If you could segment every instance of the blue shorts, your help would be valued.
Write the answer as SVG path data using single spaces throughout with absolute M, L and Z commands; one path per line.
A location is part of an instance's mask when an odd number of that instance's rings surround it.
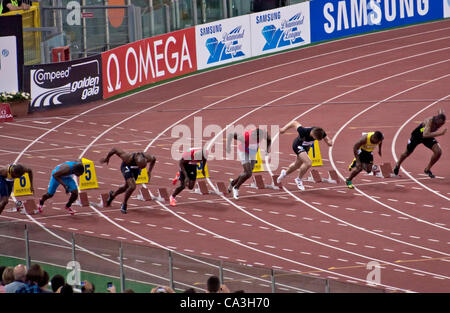
M 59 166 L 53 170 L 52 173 L 47 193 L 50 195 L 54 195 L 56 191 L 57 187 L 61 184 L 52 176 L 58 170 Z M 68 186 L 70 192 L 77 189 L 77 186 L 75 180 L 71 177 L 73 176 L 64 176 L 66 177 L 61 177 L 62 181 Z
M 0 198 L 7 197 L 9 198 L 13 190 L 14 182 L 15 181 L 8 181 L 2 176 L 0 176 Z

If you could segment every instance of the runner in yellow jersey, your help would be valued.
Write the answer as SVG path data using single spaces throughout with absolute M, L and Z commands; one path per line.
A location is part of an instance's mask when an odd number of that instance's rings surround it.
M 346 184 L 348 188 L 354 188 L 352 183 L 352 179 L 358 175 L 363 169 L 368 173 L 372 172 L 373 162 L 373 155 L 372 153 L 378 145 L 378 152 L 381 157 L 382 153 L 381 150 L 382 146 L 382 142 L 384 138 L 383 134 L 378 131 L 365 133 L 360 140 L 354 145 L 353 150 L 355 157 L 352 163 L 349 167 L 349 170 L 352 171 L 349 177 L 346 180 Z M 352 172 L 353 167 L 354 169 Z
M 408 142 L 405 153 L 404 151 L 400 157 L 394 169 L 394 174 L 398 175 L 401 164 L 415 149 L 419 144 L 425 145 L 428 149 L 432 150 L 433 154 L 427 166 L 423 172 L 433 179 L 435 176 L 431 171 L 431 167 L 438 161 L 442 153 L 442 151 L 435 137 L 441 136 L 445 134 L 448 128 L 438 129 L 445 124 L 446 118 L 443 110 L 439 110 L 437 115 L 428 118 L 412 131 L 411 136 Z

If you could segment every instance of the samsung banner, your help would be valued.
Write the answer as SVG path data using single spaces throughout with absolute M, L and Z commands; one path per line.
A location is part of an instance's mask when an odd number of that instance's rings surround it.
M 314 42 L 378 30 L 439 19 L 443 18 L 443 2 L 438 0 L 316 0 L 310 2 L 311 8 L 311 17 L 312 41 Z
M 310 28 L 310 17 L 309 2 L 305 2 L 299 4 L 267 11 L 257 13 L 251 15 L 252 47 L 252 52 L 253 56 L 270 53 L 305 45 L 311 43 Z
M 64 105 L 80 104 L 97 100 L 102 99 L 102 79 L 101 58 L 100 54 L 96 56 L 65 62 L 28 66 L 25 67 L 25 89 L 31 93 L 32 102 L 30 104 L 30 111 L 35 111 L 58 107 Z
M 218 21 L 212 23 L 199 25 L 195 26 L 196 37 L 197 59 L 197 65 L 198 69 L 202 69 L 237 61 L 251 57 L 251 41 L 250 22 L 249 15 L 246 15 Z

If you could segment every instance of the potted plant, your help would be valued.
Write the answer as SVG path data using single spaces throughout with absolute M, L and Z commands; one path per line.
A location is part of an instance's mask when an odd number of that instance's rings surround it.
M 18 92 L 15 91 L 11 92 L 4 92 L 0 93 L 0 103 L 8 103 L 11 109 L 11 113 L 12 113 L 14 117 L 18 117 L 25 116 L 28 114 L 31 97 L 30 93 L 22 92 Z

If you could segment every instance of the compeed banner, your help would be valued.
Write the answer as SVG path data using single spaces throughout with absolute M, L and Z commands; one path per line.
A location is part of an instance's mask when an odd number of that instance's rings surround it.
M 198 69 L 203 69 L 237 61 L 251 57 L 251 35 L 249 14 L 228 19 L 216 21 L 211 23 L 198 25 L 195 27 L 196 33 L 197 59 Z
M 308 1 L 298 4 L 267 11 L 256 13 L 251 15 L 252 42 L 252 52 L 253 56 L 276 52 L 309 44 L 311 42 L 310 29 L 310 5 Z
M 65 62 L 28 66 L 25 67 L 25 90 L 31 93 L 30 111 L 36 111 L 59 107 L 65 105 L 79 104 L 102 99 L 102 86 L 101 63 L 101 59 L 100 54 L 91 57 Z
M 324 0 L 322 1 L 316 0 L 310 2 L 311 16 L 311 34 L 313 42 L 322 41 L 340 37 L 352 35 L 405 25 L 424 22 L 443 18 L 443 5 L 442 1 L 430 0 Z
M 195 43 L 195 28 L 190 28 L 134 42 L 102 53 L 103 73 L 103 95 L 105 99 L 118 94 L 135 89 L 141 86 L 193 72 L 197 70 Z

